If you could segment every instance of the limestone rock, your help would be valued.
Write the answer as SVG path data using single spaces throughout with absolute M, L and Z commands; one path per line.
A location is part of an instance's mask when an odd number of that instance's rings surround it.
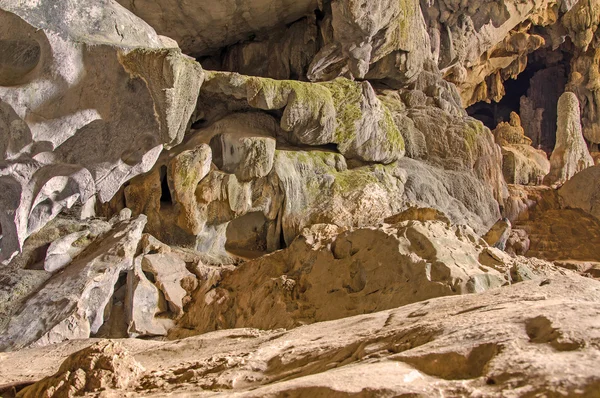
M 600 166 L 594 166 L 576 174 L 560 188 L 559 195 L 566 207 L 580 209 L 590 214 L 600 220 Z
M 146 216 L 140 216 L 130 221 L 120 223 L 99 241 L 89 247 L 73 262 L 61 272 L 56 274 L 38 291 L 27 299 L 18 313 L 12 316 L 0 339 L 0 349 L 5 350 L 19 349 L 32 345 L 46 345 L 69 339 L 86 338 L 97 332 L 104 322 L 104 311 L 111 297 L 120 274 L 132 268 L 134 256 L 146 222 Z
M 147 279 L 142 269 L 141 262 L 141 258 L 137 257 L 134 266 L 128 273 L 127 278 L 127 290 L 126 307 L 128 326 L 127 331 L 130 337 L 147 336 L 155 336 L 166 335 L 169 328 L 173 326 L 172 322 L 168 319 L 156 319 L 157 314 L 166 310 L 166 308 L 161 308 L 159 289 Z
M 430 208 L 425 208 L 412 206 L 398 214 L 384 219 L 385 223 L 394 225 L 406 221 L 411 221 L 411 220 L 424 222 L 425 221 L 439 221 L 447 223 L 449 225 L 451 224 L 450 220 L 443 213 L 438 210 Z
M 421 160 L 445 170 L 465 171 L 464 175 L 471 175 L 477 178 L 493 196 L 497 202 L 502 203 L 507 196 L 506 184 L 502 175 L 501 162 L 501 152 L 494 142 L 493 135 L 481 122 L 465 116 L 463 109 L 458 110 L 450 101 L 455 90 L 449 90 L 446 96 L 438 94 L 443 86 L 436 77 L 428 81 L 424 78 L 417 81 L 425 91 L 417 90 L 394 92 L 384 91 L 380 97 L 385 104 L 392 110 L 392 114 L 398 125 L 404 127 L 408 125 L 409 131 L 404 140 L 408 141 L 407 147 L 419 154 L 414 160 Z M 422 101 L 411 97 L 424 97 L 427 105 L 422 106 Z M 408 130 L 403 128 L 402 135 Z
M 263 329 L 288 328 L 303 324 L 341 318 L 407 304 L 439 296 L 479 292 L 508 283 L 504 271 L 498 272 L 502 260 L 494 262 L 494 269 L 477 261 L 484 246 L 478 245 L 479 239 L 469 228 L 448 226 L 444 221 L 408 221 L 392 226 L 342 230 L 336 227 L 319 224 L 307 229 L 286 249 L 243 264 L 229 272 L 225 272 L 216 286 L 208 291 L 200 291 L 179 324 L 183 329 L 195 329 L 197 333 L 224 328 L 255 327 Z
M 500 122 L 493 132 L 497 143 L 502 146 L 514 144 L 521 145 L 531 145 L 532 140 L 526 136 L 523 128 L 521 125 L 521 120 L 518 114 L 514 112 L 511 112 L 510 117 L 510 122 Z
M 276 146 L 275 138 L 270 136 L 254 135 L 256 136 L 231 133 L 224 133 L 214 137 L 211 141 L 214 156 L 213 160 L 219 169 L 231 174 L 235 174 L 238 180 L 243 182 L 258 178 L 265 177 L 272 171 Z
M 323 48 L 316 55 L 309 69 L 308 76 L 310 80 L 317 81 L 328 80 L 347 72 L 356 79 L 362 79 L 369 73 L 372 63 L 375 70 L 374 79 L 383 69 L 387 76 L 405 82 L 411 82 L 422 70 L 424 61 L 430 57 L 429 40 L 418 0 L 409 0 L 400 2 L 384 0 L 377 2 L 345 0 L 331 2 L 331 18 L 324 23 L 331 23 L 331 36 L 325 36 Z
M 505 250 L 506 243 L 510 235 L 512 226 L 510 220 L 504 218 L 493 225 L 491 229 L 482 237 L 489 245 L 497 248 L 501 250 Z
M 276 28 L 267 32 L 258 32 L 252 41 L 241 42 L 228 47 L 222 50 L 222 55 L 209 58 L 202 64 L 209 69 L 230 71 L 246 75 L 265 77 L 281 80 L 295 79 L 305 81 L 309 66 L 318 51 L 319 31 L 315 15 L 310 15 L 305 18 L 301 19 L 286 27 Z
M 25 242 L 22 253 L 18 254 L 9 264 L 0 270 L 0 330 L 4 330 L 6 325 L 27 298 L 41 289 L 48 279 L 52 277 L 51 273 L 44 270 L 44 264 L 51 245 L 56 242 L 60 242 L 63 238 L 72 234 L 83 234 L 88 236 L 74 242 L 75 246 L 69 250 L 77 250 L 85 248 L 108 232 L 113 227 L 107 222 L 96 219 L 81 221 L 64 215 L 60 215 L 30 237 Z
M 196 395 L 207 392 L 216 396 L 238 395 L 248 397 L 315 394 L 336 395 L 376 395 L 471 396 L 494 397 L 511 390 L 517 396 L 532 394 L 594 395 L 600 386 L 600 380 L 595 368 L 599 351 L 595 342 L 599 337 L 596 309 L 600 300 L 596 281 L 564 270 L 562 275 L 558 274 L 476 294 L 431 299 L 395 309 L 286 330 L 265 331 L 252 329 L 222 330 L 181 340 L 167 342 L 124 340 L 120 343 L 145 370 L 127 390 L 109 388 L 105 394 L 138 396 L 180 394 Z M 89 342 L 71 342 L 60 345 L 0 356 L 0 377 L 8 383 L 39 379 L 54 374 L 66 357 L 93 343 Z M 130 377 L 133 372 L 123 371 L 124 377 Z
M 503 163 L 502 167 L 504 177 L 507 183 L 511 184 L 530 185 L 540 185 L 543 181 L 545 176 L 549 174 L 550 170 L 550 163 L 545 152 L 541 150 L 535 149 L 529 145 L 520 144 L 514 144 L 510 145 L 506 145 L 502 147 Z
M 85 249 L 85 246 L 76 243 L 84 240 L 89 236 L 89 231 L 79 231 L 81 232 L 76 232 L 63 237 L 51 243 L 48 249 L 44 264 L 44 268 L 46 271 L 53 272 L 59 270 L 67 265 L 79 254 Z
M 169 305 L 170 310 L 175 313 L 179 318 L 183 313 L 183 307 L 189 300 L 189 295 L 197 288 L 197 281 L 194 275 L 187 270 L 185 262 L 175 255 L 171 253 L 165 254 L 151 254 L 143 256 L 141 263 L 142 270 L 153 275 L 157 287 L 162 291 Z
M 184 151 L 180 153 L 171 160 L 167 172 L 169 194 L 175 202 L 179 212 L 178 224 L 183 228 L 193 231 L 197 230 L 200 216 L 197 211 L 197 201 L 195 193 L 197 187 L 199 183 L 210 171 L 213 158 L 212 152 L 209 146 L 205 144 L 202 144 L 193 149 Z M 152 183 L 150 189 L 160 185 L 160 181 L 150 180 Z M 125 193 L 128 195 L 135 190 L 131 189 Z M 136 202 L 127 198 L 128 202 Z M 155 207 L 160 208 L 160 203 Z M 166 187 L 160 187 L 160 191 Z M 141 200 L 137 202 L 141 203 L 143 199 Z
M 144 369 L 124 347 L 119 343 L 105 340 L 94 344 L 72 355 L 64 361 L 55 375 L 45 378 L 21 391 L 18 397 L 29 398 L 44 396 L 49 397 L 73 397 L 83 395 L 87 393 L 95 393 L 109 389 L 125 389 L 140 376 Z
M 567 260 L 600 262 L 600 256 L 596 248 L 600 241 L 600 220 L 580 209 L 562 209 L 558 208 L 538 212 L 532 219 L 516 223 L 517 228 L 527 231 L 530 241 L 530 248 L 527 253 L 527 257 L 535 257 L 551 261 L 563 261 Z
M 507 253 L 514 255 L 518 255 L 525 256 L 530 247 L 530 240 L 526 231 L 521 229 L 513 228 L 511 231 L 507 241 L 505 249 Z
M 558 107 L 558 115 L 557 136 L 556 145 L 550 159 L 551 167 L 550 172 L 544 181 L 548 184 L 563 184 L 577 173 L 585 169 L 594 165 L 593 160 L 590 155 L 585 141 L 582 134 L 579 102 L 575 94 L 566 91 L 559 100 Z
M 235 99 L 247 101 L 248 106 L 255 109 L 272 110 L 283 110 L 280 125 L 285 132 L 291 133 L 290 138 L 293 142 L 308 145 L 336 144 L 344 156 L 368 162 L 390 163 L 404 156 L 404 141 L 386 106 L 379 101 L 371 85 L 367 82 L 360 83 L 341 78 L 321 84 L 314 84 L 292 81 L 277 81 L 222 72 L 210 72 L 202 90 L 199 107 L 213 105 L 213 115 L 207 115 L 209 120 L 216 116 L 213 96 L 226 97 L 229 103 Z
M 279 1 L 251 0 L 241 4 L 233 0 L 216 3 L 211 1 L 203 0 L 190 3 L 182 0 L 169 0 L 165 2 L 157 0 L 118 0 L 119 3 L 147 22 L 161 34 L 176 40 L 180 46 L 185 52 L 197 57 L 208 54 L 216 50 L 247 39 L 254 34 L 266 29 L 291 23 L 309 14 L 313 14 L 317 7 L 317 0 L 291 0 Z
M 509 219 L 513 224 L 517 221 L 525 221 L 533 219 L 541 212 L 548 210 L 555 210 L 560 208 L 560 200 L 557 191 L 547 186 L 534 186 L 512 185 L 509 185 L 509 198 L 505 203 L 503 215 Z
M 149 26 L 111 0 L 103 0 L 92 5 L 79 0 L 50 5 L 43 2 L 26 3 L 0 2 L 0 29 L 2 58 L 7 60 L 0 69 L 0 155 L 3 162 L 0 173 L 2 213 L 0 217 L 3 234 L 1 256 L 5 261 L 21 249 L 25 239 L 44 225 L 64 208 L 71 207 L 76 201 L 85 202 L 96 194 L 102 203 L 110 200 L 123 184 L 133 176 L 150 170 L 164 146 L 169 147 L 178 144 L 187 128 L 203 78 L 202 68 L 172 45 L 168 46 Z

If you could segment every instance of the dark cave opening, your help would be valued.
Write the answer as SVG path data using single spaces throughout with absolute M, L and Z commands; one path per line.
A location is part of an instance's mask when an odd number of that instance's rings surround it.
M 167 204 L 172 204 L 172 198 L 170 189 L 168 184 L 167 175 L 167 168 L 166 166 L 162 166 L 160 170 L 161 186 L 161 193 L 160 202 L 163 203 Z
M 530 82 L 534 75 L 538 70 L 537 68 L 529 67 L 515 79 L 510 79 L 504 82 L 505 94 L 501 101 L 491 103 L 479 102 L 466 109 L 469 115 L 478 119 L 484 123 L 484 125 L 493 130 L 500 122 L 505 122 L 510 120 L 510 113 L 513 111 L 520 114 L 520 100 L 522 96 L 526 96 L 531 85 Z
M 532 139 L 532 145 L 543 149 L 550 153 L 553 149 L 556 141 L 557 105 L 559 97 L 564 93 L 569 73 L 570 54 L 560 49 L 553 51 L 542 49 L 529 55 L 527 68 L 514 79 L 509 79 L 504 82 L 505 96 L 498 102 L 479 102 L 467 108 L 467 113 L 480 121 L 493 131 L 500 122 L 509 122 L 511 111 L 519 114 L 525 134 Z

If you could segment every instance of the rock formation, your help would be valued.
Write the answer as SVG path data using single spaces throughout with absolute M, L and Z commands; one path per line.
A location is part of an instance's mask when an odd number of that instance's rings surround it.
M 164 146 L 171 147 L 181 142 L 194 107 L 203 76 L 201 67 L 181 53 L 174 43 L 157 35 L 152 29 L 110 0 L 103 0 L 80 12 L 89 5 L 83 1 L 62 2 L 56 5 L 41 1 L 22 6 L 9 0 L 0 2 L 2 57 L 8 60 L 0 71 L 0 149 L 2 164 L 0 172 L 2 238 L 1 257 L 6 261 L 21 249 L 26 238 L 39 229 L 66 207 L 70 207 L 77 201 L 85 202 L 95 195 L 103 202 L 109 201 L 127 179 L 151 169 Z
M 600 220 L 600 167 L 596 166 L 587 169 L 577 174 L 563 185 L 559 191 L 560 198 L 565 206 L 575 209 L 581 209 Z
M 589 153 L 586 143 L 583 138 L 580 119 L 579 102 L 575 94 L 566 91 L 559 100 L 558 105 L 558 120 L 556 145 L 550 159 L 551 166 L 549 175 L 545 179 L 546 184 L 563 184 L 577 173 L 595 164 Z
M 539 279 L 477 294 L 434 299 L 390 310 L 285 330 L 266 331 L 254 329 L 222 330 L 173 342 L 128 340 L 112 345 L 106 343 L 76 342 L 3 355 L 0 359 L 0 377 L 9 385 L 17 385 L 24 380 L 44 379 L 21 391 L 23 397 L 49 387 L 58 387 L 67 370 L 87 380 L 97 380 L 98 359 L 115 351 L 123 361 L 109 360 L 102 380 L 109 380 L 119 369 L 119 383 L 104 383 L 105 394 L 144 396 L 184 395 L 206 393 L 218 396 L 240 395 L 246 397 L 336 395 L 340 396 L 373 395 L 472 396 L 495 397 L 509 390 L 516 396 L 562 394 L 569 396 L 595 396 L 600 386 L 597 367 L 599 331 L 597 321 L 598 294 L 597 281 L 566 273 L 559 276 Z M 79 391 L 97 391 L 79 387 Z
M 497 143 L 502 147 L 503 163 L 503 174 L 507 183 L 524 185 L 541 183 L 550 170 L 550 164 L 545 153 L 532 147 L 532 140 L 526 136 L 518 114 L 511 112 L 510 117 L 510 122 L 500 122 L 493 132 Z
M 0 397 L 141 396 L 476 396 L 480 397 L 597 396 L 600 386 L 597 370 L 599 340 L 600 216 L 598 208 L 598 167 L 592 167 L 600 142 L 599 4 L 582 0 L 512 0 L 478 1 L 301 0 L 193 1 L 172 0 L 26 1 L 0 0 L 0 352 Z

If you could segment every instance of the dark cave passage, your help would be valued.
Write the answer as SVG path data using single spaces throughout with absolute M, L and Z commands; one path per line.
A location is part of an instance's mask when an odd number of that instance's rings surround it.
M 533 67 L 529 67 L 515 79 L 510 79 L 504 82 L 505 94 L 501 101 L 497 103 L 495 102 L 490 103 L 482 102 L 477 103 L 466 109 L 469 115 L 480 120 L 489 128 L 493 130 L 501 122 L 505 122 L 510 120 L 510 113 L 513 111 L 520 114 L 520 105 L 521 97 L 527 95 L 531 85 L 531 79 L 537 71 Z
M 561 50 L 551 51 L 543 49 L 529 55 L 527 68 L 515 79 L 510 79 L 504 82 L 505 94 L 501 101 L 491 103 L 479 102 L 466 109 L 469 115 L 481 121 L 492 130 L 501 122 L 509 122 L 511 111 L 519 114 L 526 135 L 532 139 L 532 145 L 543 149 L 550 153 L 553 149 L 556 139 L 557 107 L 558 100 L 565 90 L 569 70 L 570 54 Z
M 166 166 L 162 166 L 160 171 L 161 181 L 161 193 L 160 202 L 166 204 L 172 204 L 172 200 L 171 193 L 168 183 L 167 176 L 167 168 Z

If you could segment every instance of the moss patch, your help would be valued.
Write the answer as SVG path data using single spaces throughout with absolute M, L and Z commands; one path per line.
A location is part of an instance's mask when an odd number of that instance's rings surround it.
M 356 134 L 357 124 L 362 118 L 361 104 L 363 99 L 362 90 L 360 84 L 345 78 L 338 78 L 332 82 L 322 83 L 330 92 L 332 96 L 334 106 L 336 111 L 337 127 L 334 135 L 334 139 L 336 144 L 344 146 L 356 138 Z

